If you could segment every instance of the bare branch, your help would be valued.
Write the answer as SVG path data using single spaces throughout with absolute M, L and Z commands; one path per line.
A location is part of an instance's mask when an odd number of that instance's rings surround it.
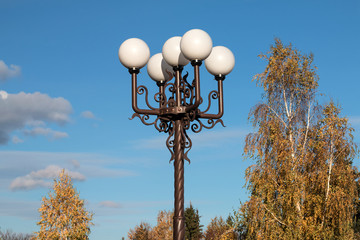
M 311 115 L 310 116 L 311 108 L 311 103 L 309 100 L 308 105 L 307 120 L 306 126 L 306 130 L 304 140 L 303 146 L 303 150 L 304 152 L 305 148 L 307 140 L 308 133 L 310 125 Z

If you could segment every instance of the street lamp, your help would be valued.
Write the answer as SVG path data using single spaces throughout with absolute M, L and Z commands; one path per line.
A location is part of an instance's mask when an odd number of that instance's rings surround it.
M 185 240 L 184 195 L 184 160 L 190 161 L 187 155 L 192 146 L 191 140 L 185 131 L 190 129 L 197 134 L 204 128 L 211 129 L 218 123 L 224 124 L 221 119 L 223 112 L 223 83 L 225 76 L 231 72 L 235 63 L 234 55 L 228 48 L 221 46 L 213 47 L 212 40 L 204 30 L 194 29 L 185 33 L 182 37 L 176 36 L 167 40 L 163 46 L 162 53 L 155 54 L 150 58 L 150 50 L 145 42 L 137 38 L 132 38 L 123 42 L 119 49 L 119 60 L 127 68 L 132 77 L 132 107 L 135 112 L 131 119 L 138 117 L 146 125 L 154 125 L 158 131 L 168 133 L 166 145 L 171 154 L 170 161 L 174 160 L 174 203 L 173 240 Z M 204 111 L 199 108 L 203 103 L 203 99 L 200 94 L 200 66 L 205 59 L 205 68 L 214 76 L 218 84 L 218 90 L 211 91 L 208 96 L 208 106 Z M 158 107 L 150 106 L 148 99 L 148 91 L 146 87 L 137 85 L 137 76 L 141 68 L 147 64 L 148 75 L 155 81 L 159 89 L 153 99 L 158 103 Z M 194 69 L 194 79 L 191 83 L 187 79 L 188 73 L 182 76 L 183 67 L 190 62 Z M 138 95 L 145 95 L 145 101 L 148 109 L 139 109 L 137 102 Z M 207 113 L 211 107 L 211 100 L 218 100 L 218 112 L 214 114 Z M 155 121 L 150 120 L 150 115 L 155 115 Z M 205 124 L 200 119 L 206 119 Z

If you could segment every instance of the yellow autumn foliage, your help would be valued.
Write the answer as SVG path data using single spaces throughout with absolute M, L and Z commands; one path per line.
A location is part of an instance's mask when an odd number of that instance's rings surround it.
M 140 225 L 135 226 L 135 228 L 130 230 L 128 233 L 128 239 L 131 240 L 171 240 L 173 239 L 173 215 L 174 215 L 172 211 L 161 210 L 158 214 L 157 219 L 157 224 L 156 226 L 152 228 L 149 224 L 145 222 L 141 222 Z
M 164 210 L 159 212 L 157 218 L 157 225 L 152 229 L 151 234 L 152 239 L 156 240 L 157 239 L 168 240 L 172 240 L 173 238 L 173 212 Z
M 208 224 L 208 225 L 204 235 L 205 239 L 206 240 L 237 240 L 237 237 L 235 233 L 235 229 L 234 229 L 225 222 L 222 217 L 216 217 L 210 220 L 212 221 Z
M 71 177 L 65 173 L 64 169 L 60 174 L 58 179 L 54 179 L 53 191 L 49 193 L 48 197 L 43 197 L 41 206 L 39 210 L 41 220 L 37 223 L 40 227 L 40 231 L 36 232 L 35 239 L 42 240 L 50 240 L 48 239 L 57 240 L 84 240 L 89 239 L 88 236 L 90 232 L 90 225 L 94 225 L 91 222 L 93 215 L 85 210 L 84 205 L 84 200 L 80 199 L 78 194 L 72 183 Z
M 263 102 L 253 107 L 248 117 L 256 129 L 255 133 L 250 134 L 246 137 L 245 156 L 257 162 L 246 170 L 247 187 L 251 195 L 248 201 L 243 204 L 239 212 L 241 219 L 239 230 L 242 239 L 344 239 L 348 240 L 355 239 L 354 221 L 357 213 L 359 204 L 358 189 L 359 173 L 352 163 L 357 154 L 356 145 L 353 141 L 353 130 L 349 125 L 347 119 L 340 116 L 340 108 L 333 103 L 322 106 L 318 104 L 316 100 L 318 83 L 316 68 L 313 64 L 313 54 L 305 55 L 290 45 L 286 46 L 277 38 L 267 55 L 259 55 L 268 62 L 264 72 L 255 76 L 258 85 L 264 88 Z

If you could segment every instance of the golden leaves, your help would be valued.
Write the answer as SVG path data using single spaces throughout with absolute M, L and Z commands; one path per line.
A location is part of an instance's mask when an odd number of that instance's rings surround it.
M 165 240 L 172 240 L 173 238 L 173 213 L 174 212 L 162 210 L 164 211 L 159 211 L 157 218 L 157 225 L 153 228 L 147 223 L 143 222 L 136 226 L 128 232 L 128 239 L 131 240 L 156 240 L 160 239 Z
M 241 207 L 242 225 L 246 239 L 352 239 L 354 234 L 353 225 L 353 218 L 358 201 L 357 182 L 359 177 L 356 168 L 352 167 L 352 160 L 356 155 L 356 146 L 353 141 L 353 129 L 349 127 L 347 119 L 340 117 L 340 108 L 331 103 L 323 107 L 322 113 L 315 99 L 318 78 L 316 74 L 316 68 L 313 64 L 313 55 L 303 55 L 290 45 L 284 46 L 280 40 L 276 39 L 268 54 L 259 56 L 269 61 L 263 73 L 257 74 L 254 78 L 264 89 L 265 102 L 257 105 L 250 111 L 249 118 L 258 131 L 247 136 L 244 150 L 245 156 L 256 160 L 256 164 L 246 170 L 247 187 L 251 195 L 250 200 Z
M 60 174 L 58 179 L 54 179 L 53 192 L 50 192 L 48 198 L 44 197 L 42 199 L 42 204 L 38 211 L 39 211 L 41 219 L 38 223 L 40 227 L 40 231 L 36 233 L 36 239 L 60 239 L 58 240 L 67 239 L 87 239 L 90 232 L 90 226 L 93 215 L 84 209 L 84 201 L 79 198 L 79 195 L 74 188 L 70 177 L 63 170 Z
M 222 217 L 216 217 L 212 219 L 211 220 L 211 221 L 207 227 L 206 231 L 204 235 L 206 240 L 236 240 L 237 238 L 235 232 L 234 234 L 234 229 L 225 222 Z
M 163 210 L 165 211 L 160 211 L 158 214 L 157 220 L 157 224 L 152 230 L 152 237 L 153 239 L 157 239 L 172 240 L 173 236 L 173 212 Z
M 294 49 L 291 44 L 285 47 L 279 39 L 275 39 L 275 45 L 273 45 L 267 55 L 263 54 L 259 56 L 268 61 L 268 65 L 266 67 L 264 72 L 254 76 L 253 80 L 257 80 L 257 85 L 263 87 L 269 102 L 269 104 L 276 103 L 279 98 L 282 94 L 282 90 L 286 89 L 290 91 L 285 94 L 292 95 L 295 101 L 308 98 L 312 96 L 314 91 L 317 87 L 318 76 L 316 74 L 316 67 L 312 65 L 313 59 L 313 55 L 302 55 L 298 50 Z

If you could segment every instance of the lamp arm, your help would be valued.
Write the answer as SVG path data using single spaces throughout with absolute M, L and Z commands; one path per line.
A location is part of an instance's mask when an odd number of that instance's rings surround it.
M 160 112 L 159 109 L 142 109 L 138 108 L 137 101 L 137 75 L 139 72 L 139 70 L 135 70 L 131 69 L 128 71 L 131 73 L 132 77 L 132 107 L 135 112 L 139 114 L 154 115 L 159 115 Z
M 189 112 L 194 109 L 198 108 L 201 102 L 200 89 L 200 71 L 199 69 L 202 62 L 197 60 L 198 61 L 192 61 L 191 64 L 193 65 L 194 69 L 195 88 L 195 100 L 194 104 L 191 105 L 186 107 L 186 112 Z
M 165 89 L 165 83 L 167 82 L 157 82 L 157 84 L 159 88 L 158 96 L 159 104 L 159 108 L 165 107 L 166 106 L 167 98 L 166 100 Z
M 224 110 L 223 93 L 223 80 L 225 79 L 217 79 L 218 83 L 218 113 L 216 114 L 212 114 L 200 113 L 202 112 L 197 113 L 197 115 L 199 118 L 214 119 L 219 119 L 223 116 Z

